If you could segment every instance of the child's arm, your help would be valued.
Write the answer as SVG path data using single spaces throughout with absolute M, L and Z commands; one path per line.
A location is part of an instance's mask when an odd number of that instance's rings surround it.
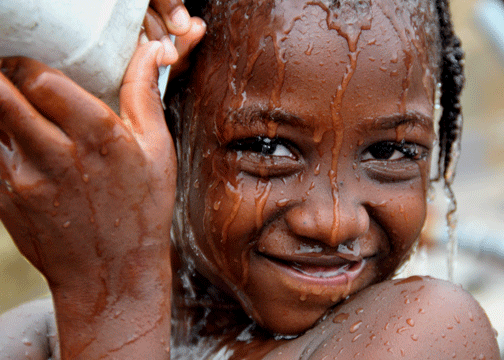
M 100 102 L 81 89 L 60 73 L 29 59 L 4 59 L 1 64 L 0 93 L 1 132 L 0 163 L 0 210 L 2 219 L 20 250 L 46 276 L 53 295 L 61 345 L 62 358 L 97 358 L 114 352 L 118 358 L 165 358 L 170 328 L 170 285 L 169 231 L 175 185 L 175 159 L 170 137 L 167 131 L 157 87 L 157 67 L 164 60 L 161 43 L 148 43 L 138 49 L 127 72 L 121 91 L 121 119 Z
M 177 57 L 164 52 L 160 43 L 148 43 L 139 47 L 127 71 L 121 91 L 121 119 L 99 101 L 85 92 L 60 73 L 29 59 L 0 59 L 0 215 L 21 251 L 47 278 L 53 294 L 63 358 L 100 358 L 111 354 L 120 359 L 166 359 L 170 333 L 170 289 L 169 234 L 175 186 L 175 159 L 173 146 L 167 130 L 157 87 L 157 67 L 174 61 Z M 0 318 L 0 348 L 9 350 L 14 354 L 25 351 L 24 335 L 33 330 L 37 331 L 51 316 L 36 303 L 10 312 Z M 180 38 L 192 45 L 203 36 L 204 27 L 200 26 Z M 36 342 L 36 336 L 31 348 L 36 354 L 46 354 L 48 343 Z M 9 322 L 19 318 L 19 336 L 8 336 Z

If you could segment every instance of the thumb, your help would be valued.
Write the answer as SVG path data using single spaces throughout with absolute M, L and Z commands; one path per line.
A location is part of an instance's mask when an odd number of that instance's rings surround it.
M 124 76 L 119 95 L 120 103 L 120 116 L 138 140 L 145 139 L 150 139 L 150 141 L 163 140 L 156 137 L 167 132 L 167 128 L 164 116 L 163 108 L 158 87 L 158 70 L 159 66 L 177 61 L 177 56 L 176 51 L 172 43 L 167 38 L 160 41 L 151 41 L 141 45 L 137 49 L 132 58 Z

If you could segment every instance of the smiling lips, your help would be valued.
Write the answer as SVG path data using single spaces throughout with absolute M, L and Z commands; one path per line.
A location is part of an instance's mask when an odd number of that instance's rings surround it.
M 294 271 L 311 278 L 323 280 L 323 279 L 332 280 L 339 278 L 348 282 L 358 276 L 367 261 L 360 256 L 356 256 L 347 254 L 327 255 L 320 255 L 308 254 L 288 256 L 282 255 L 279 256 L 262 253 L 260 254 L 275 264 Z

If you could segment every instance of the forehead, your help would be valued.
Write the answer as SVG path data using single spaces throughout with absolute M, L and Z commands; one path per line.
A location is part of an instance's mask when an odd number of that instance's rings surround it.
M 248 106 L 262 109 L 295 108 L 295 113 L 304 119 L 320 119 L 337 110 L 342 118 L 348 118 L 347 114 L 364 119 L 387 113 L 407 112 L 417 102 L 429 98 L 429 106 L 420 109 L 429 117 L 433 100 L 436 69 L 428 45 L 432 26 L 433 8 L 414 6 L 401 0 L 318 2 L 300 0 L 278 1 L 260 1 L 242 0 L 231 2 L 220 2 L 212 10 L 213 22 L 209 30 L 215 35 L 206 40 L 204 60 L 200 62 L 196 84 L 203 98 L 218 112 L 231 112 Z

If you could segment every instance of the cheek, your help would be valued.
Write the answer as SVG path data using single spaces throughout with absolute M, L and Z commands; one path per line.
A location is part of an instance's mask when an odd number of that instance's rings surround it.
M 380 210 L 376 210 L 379 215 L 377 216 L 382 226 L 386 228 L 390 241 L 391 250 L 395 255 L 400 256 L 404 255 L 410 248 L 419 235 L 424 223 L 426 214 L 426 192 L 422 183 L 419 181 L 409 185 L 405 184 L 401 186 L 396 184 L 393 190 L 388 192 L 389 197 L 386 201 L 386 205 Z

